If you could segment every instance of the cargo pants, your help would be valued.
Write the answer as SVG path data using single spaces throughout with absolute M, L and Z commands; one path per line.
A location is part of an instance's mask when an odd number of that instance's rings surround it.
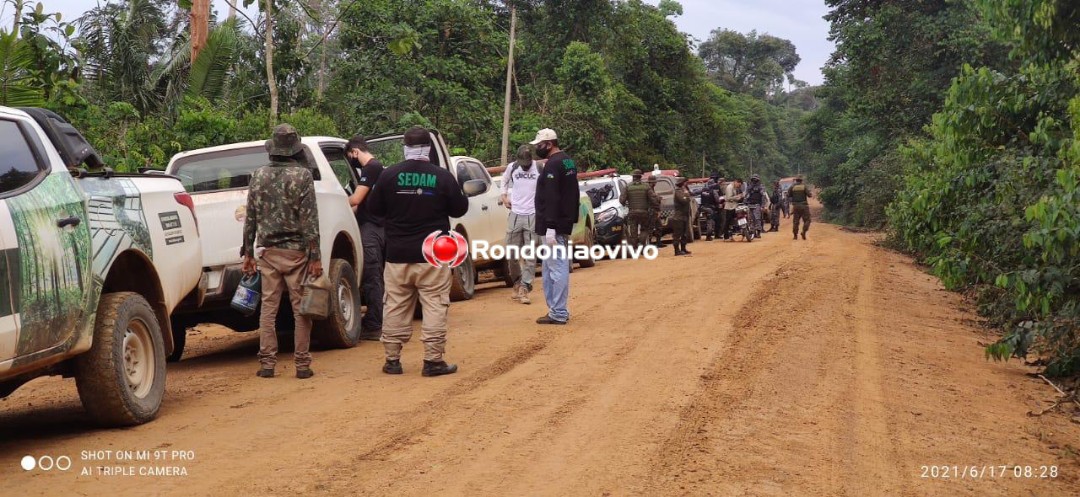
M 275 323 L 284 292 L 287 292 L 292 306 L 295 321 L 294 342 L 294 359 L 297 370 L 310 368 L 312 360 L 310 348 L 312 320 L 299 314 L 302 292 L 303 279 L 306 274 L 307 256 L 304 252 L 284 249 L 266 248 L 259 260 L 259 268 L 261 275 L 261 283 L 260 346 L 258 355 L 262 369 L 273 369 L 277 364 L 278 340 Z
M 798 235 L 799 232 L 800 218 L 803 222 L 802 233 L 806 233 L 809 229 L 811 223 L 810 210 L 808 205 L 803 205 L 793 204 L 793 234 Z
M 522 215 L 511 213 L 508 219 L 508 228 L 505 241 L 507 246 L 525 247 L 534 244 L 535 215 Z M 515 286 L 522 285 L 531 292 L 535 275 L 536 263 L 535 259 L 520 257 L 519 261 L 508 261 L 509 275 Z
M 626 242 L 632 246 L 641 246 L 647 243 L 649 234 L 648 230 L 651 223 L 648 211 L 631 211 L 627 217 L 627 221 Z
M 422 308 L 421 340 L 424 345 L 424 361 L 442 361 L 445 350 L 447 330 L 447 315 L 449 306 L 452 273 L 449 267 L 435 267 L 425 263 L 387 263 L 384 270 L 385 294 L 382 341 L 385 349 L 387 360 L 399 360 L 403 346 L 411 339 L 413 332 L 412 321 L 418 300 Z

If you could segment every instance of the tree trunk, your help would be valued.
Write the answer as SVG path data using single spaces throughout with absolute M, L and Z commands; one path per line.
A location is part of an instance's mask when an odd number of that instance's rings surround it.
M 505 92 L 504 99 L 504 108 L 500 163 L 506 166 L 510 164 L 509 138 L 510 126 L 510 113 L 512 89 L 514 77 L 514 53 L 516 22 L 516 7 L 511 6 L 510 47 L 509 45 Z
M 191 63 L 194 64 L 197 59 L 199 54 L 205 46 L 207 41 L 209 25 L 210 0 L 193 0 L 190 12 L 190 18 L 191 24 L 190 28 L 191 40 Z
M 265 34 L 266 70 L 270 96 L 270 120 L 272 126 L 277 124 L 278 116 L 279 95 L 273 68 L 273 0 L 265 0 L 265 15 L 266 19 Z
M 325 24 L 325 19 L 324 17 L 327 13 L 322 0 L 313 0 L 312 4 L 313 8 L 319 15 L 319 23 L 317 33 L 318 37 L 321 41 L 320 52 L 320 59 L 316 92 L 316 97 L 317 101 L 321 101 L 324 95 L 327 66 L 327 40 L 325 40 L 327 28 Z
M 16 38 L 18 38 L 19 34 L 21 19 L 21 13 L 23 9 L 24 0 L 13 0 L 14 9 L 14 13 L 13 32 Z

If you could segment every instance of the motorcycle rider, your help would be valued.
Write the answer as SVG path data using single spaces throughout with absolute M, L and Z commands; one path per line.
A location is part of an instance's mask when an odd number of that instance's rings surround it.
M 721 208 L 722 200 L 718 192 L 719 184 L 718 185 L 719 175 L 714 172 L 700 193 L 701 205 L 701 215 L 706 221 L 706 242 L 720 237 L 719 228 L 721 223 L 719 217 L 722 211 Z
M 635 169 L 632 173 L 632 182 L 622 192 L 620 196 L 620 204 L 628 206 L 629 210 L 627 221 L 627 231 L 626 235 L 627 243 L 635 247 L 644 245 L 648 236 L 647 230 L 651 224 L 650 207 L 654 202 L 655 192 L 641 181 L 642 173 L 641 169 Z
M 746 203 L 750 209 L 752 226 L 751 230 L 756 238 L 760 238 L 763 229 L 762 212 L 763 207 L 767 205 L 769 201 L 768 196 L 761 182 L 759 175 L 755 174 L 751 176 L 750 183 L 746 191 Z

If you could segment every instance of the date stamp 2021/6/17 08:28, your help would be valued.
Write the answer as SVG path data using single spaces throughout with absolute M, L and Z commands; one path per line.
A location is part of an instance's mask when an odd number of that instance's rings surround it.
M 939 479 L 975 479 L 998 478 L 1039 479 L 1058 478 L 1060 469 L 1055 465 L 921 465 L 920 478 Z

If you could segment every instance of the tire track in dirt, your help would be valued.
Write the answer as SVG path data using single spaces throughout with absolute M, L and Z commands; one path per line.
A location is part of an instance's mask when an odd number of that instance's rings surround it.
M 700 290 L 691 285 L 675 285 L 665 293 L 663 311 L 647 305 L 623 307 L 622 326 L 614 329 L 593 326 L 605 303 L 594 304 L 597 308 L 576 313 L 573 327 L 555 329 L 560 339 L 498 382 L 458 400 L 453 410 L 475 413 L 469 419 L 468 430 L 462 430 L 455 416 L 430 416 L 415 433 L 425 443 L 404 445 L 405 451 L 381 461 L 397 468 L 417 468 L 428 482 L 452 493 L 468 493 L 473 481 L 490 481 L 502 475 L 518 475 L 494 488 L 510 494 L 563 494 L 581 491 L 581 481 L 596 477 L 575 477 L 577 466 L 568 461 L 582 462 L 594 456 L 585 450 L 575 458 L 574 453 L 598 431 L 613 432 L 619 429 L 595 424 L 625 424 L 614 420 L 598 420 L 596 412 L 610 412 L 629 399 L 625 396 L 640 383 L 651 383 L 651 377 L 636 378 L 627 374 L 627 363 L 637 367 L 642 361 L 655 360 L 665 341 L 684 343 L 705 342 L 703 334 L 716 335 L 714 328 L 673 340 L 663 334 L 663 329 L 700 328 L 692 308 L 700 301 Z M 366 479 L 366 491 L 420 492 L 414 483 L 406 487 L 391 481 Z M 640 287 L 650 287 L 655 283 L 642 280 L 637 272 L 615 274 L 616 281 L 625 279 L 629 288 L 623 287 L 629 295 L 644 295 Z M 532 396 L 502 398 L 506 391 L 536 392 L 562 402 L 537 404 Z M 354 483 L 334 477 L 315 486 L 336 491 L 358 488 Z M 749 275 L 771 271 L 768 257 L 749 261 L 743 269 Z M 694 264 L 683 264 L 673 277 L 695 275 Z M 457 452 L 478 458 L 472 461 L 455 461 L 445 452 Z M 436 442 L 449 447 L 413 454 L 420 448 Z M 760 254 L 780 255 L 780 247 L 758 248 Z M 450 475 L 464 484 L 446 484 L 437 475 Z M 551 367 L 568 358 L 573 361 L 568 370 Z M 551 479 L 552 473 L 561 475 L 558 481 L 573 482 L 565 489 Z M 663 413 L 646 411 L 634 415 L 655 418 Z M 717 305 L 707 316 L 713 318 L 727 305 Z M 508 417 L 515 419 L 513 430 L 503 429 Z M 498 404 L 497 413 L 484 414 L 485 408 Z M 594 290 L 586 285 L 580 292 L 587 296 Z M 621 464 L 640 467 L 643 462 Z M 369 467 L 376 475 L 385 471 Z M 418 469 L 436 465 L 438 470 Z M 611 485 L 613 480 L 609 477 L 602 484 Z M 536 468 L 558 468 L 541 472 Z M 627 267 L 634 262 L 619 261 Z M 728 298 L 738 298 L 739 293 L 733 293 Z
M 756 285 L 756 291 L 726 324 L 732 335 L 701 377 L 696 396 L 679 414 L 679 425 L 653 458 L 654 471 L 647 477 L 647 493 L 659 495 L 727 495 L 755 487 L 759 493 L 773 486 L 779 495 L 780 483 L 769 478 L 752 480 L 752 485 L 734 485 L 730 482 L 760 477 L 760 468 L 754 471 L 754 464 L 767 464 L 761 456 L 748 463 L 746 456 L 756 454 L 755 446 L 761 445 L 764 433 L 775 427 L 765 422 L 775 409 L 764 406 L 790 401 L 779 396 L 777 391 L 761 392 L 762 386 L 769 386 L 778 362 L 783 362 L 785 349 L 792 333 L 803 331 L 789 324 L 797 307 L 812 309 L 832 299 L 828 292 L 801 292 L 791 286 L 796 280 L 801 288 L 845 288 L 830 284 L 833 267 L 820 272 L 800 269 L 813 256 L 808 245 L 798 247 L 800 258 L 781 266 L 766 280 Z M 788 357 L 792 363 L 807 356 L 806 366 L 815 365 L 812 357 L 822 355 L 823 348 L 800 346 L 802 356 Z M 838 427 L 829 418 L 815 421 L 814 428 L 832 432 Z M 823 377 L 823 371 L 815 371 L 815 377 Z M 791 306 L 798 299 L 802 306 Z

